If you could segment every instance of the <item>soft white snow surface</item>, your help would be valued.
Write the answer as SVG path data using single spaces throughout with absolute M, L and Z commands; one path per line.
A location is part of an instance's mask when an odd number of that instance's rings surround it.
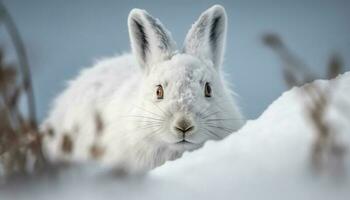
M 207 142 L 203 148 L 190 153 L 185 153 L 181 159 L 169 162 L 146 175 L 141 177 L 108 178 L 98 170 L 76 168 L 65 171 L 55 179 L 35 181 L 25 184 L 5 187 L 0 190 L 0 199 L 132 199 L 287 199 L 350 199 L 350 71 L 331 81 L 317 81 L 313 83 L 322 88 L 326 87 L 332 82 L 337 81 L 332 100 L 332 105 L 327 111 L 327 119 L 337 131 L 336 140 L 346 147 L 344 161 L 345 173 L 338 177 L 331 173 L 314 174 L 311 168 L 310 163 L 311 149 L 316 132 L 305 115 L 304 97 L 299 88 L 295 88 L 285 93 L 273 103 L 269 107 L 257 120 L 248 121 L 241 130 L 218 142 Z

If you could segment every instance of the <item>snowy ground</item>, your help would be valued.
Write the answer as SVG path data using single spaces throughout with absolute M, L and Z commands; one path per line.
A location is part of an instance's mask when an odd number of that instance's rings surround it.
M 122 177 L 116 178 L 102 170 L 94 168 L 75 168 L 66 170 L 55 178 L 42 180 L 35 180 L 23 183 L 0 187 L 0 199 L 105 199 L 247 199 L 350 199 L 350 72 L 338 77 L 332 100 L 332 106 L 327 110 L 326 121 L 331 122 L 337 133 L 335 139 L 337 143 L 346 147 L 343 163 L 337 163 L 344 168 L 342 172 L 332 161 L 327 170 L 316 173 L 312 170 L 310 161 L 311 149 L 315 136 L 315 131 L 305 115 L 305 97 L 299 88 L 295 88 L 285 93 L 268 107 L 266 111 L 256 120 L 250 121 L 238 132 L 219 142 L 209 142 L 201 149 L 191 153 L 186 153 L 181 159 L 167 163 L 160 167 L 141 177 Z M 332 81 L 317 81 L 313 83 L 322 88 L 327 87 Z

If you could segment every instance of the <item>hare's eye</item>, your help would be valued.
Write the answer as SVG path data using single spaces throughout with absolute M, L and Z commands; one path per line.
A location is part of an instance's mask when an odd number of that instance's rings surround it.
M 212 90 L 210 85 L 207 81 L 205 85 L 205 92 L 204 90 L 205 96 L 206 97 L 211 97 L 212 95 Z
M 163 99 L 164 95 L 163 87 L 161 85 L 157 85 L 156 96 L 157 94 L 157 99 Z

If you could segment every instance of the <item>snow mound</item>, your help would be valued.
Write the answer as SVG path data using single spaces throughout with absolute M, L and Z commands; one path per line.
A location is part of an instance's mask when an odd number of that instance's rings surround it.
M 247 198 L 257 199 L 262 197 L 272 199 L 346 199 L 350 198 L 350 181 L 343 176 L 350 173 L 350 71 L 331 81 L 319 80 L 311 84 L 324 90 L 331 84 L 335 84 L 332 101 L 326 112 L 325 120 L 336 128 L 336 136 L 337 142 L 348 149 L 341 164 L 343 168 L 343 173 L 336 169 L 316 175 L 311 166 L 311 152 L 316 136 L 315 128 L 308 118 L 305 105 L 305 97 L 299 88 L 295 88 L 285 93 L 268 107 L 266 111 L 256 120 L 249 121 L 240 131 L 231 135 L 221 142 L 208 142 L 202 149 L 192 153 L 185 154 L 182 159 L 173 162 L 169 162 L 153 171 L 150 176 L 162 181 L 166 180 L 168 188 L 171 184 L 170 193 L 183 190 L 187 191 L 189 195 L 204 199 L 216 199 Z
M 180 199 L 255 199 L 259 198 L 268 199 L 349 199 L 350 195 L 350 164 L 350 71 L 331 81 L 322 80 L 316 81 L 311 84 L 325 90 L 333 83 L 331 103 L 326 112 L 325 121 L 329 122 L 336 131 L 333 139 L 347 149 L 343 155 L 342 163 L 337 163 L 344 168 L 316 173 L 311 166 L 311 152 L 316 136 L 315 128 L 306 114 L 305 97 L 299 88 L 294 88 L 284 94 L 269 106 L 265 112 L 257 119 L 248 121 L 242 129 L 221 141 L 210 141 L 199 150 L 186 154 L 180 159 L 169 162 L 142 177 L 109 178 L 101 176 L 100 172 L 88 169 L 84 171 L 77 169 L 66 171 L 55 180 L 47 180 L 35 181 L 35 184 L 23 184 L 22 186 L 8 187 L 0 191 L 0 199 L 84 199 Z

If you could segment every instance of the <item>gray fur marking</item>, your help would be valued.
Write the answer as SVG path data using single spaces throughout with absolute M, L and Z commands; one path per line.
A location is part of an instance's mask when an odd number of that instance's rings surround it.
M 159 38 L 160 43 L 157 47 L 164 51 L 168 50 L 169 48 L 170 41 L 169 40 L 168 35 L 165 31 L 162 26 L 157 20 L 152 17 L 148 15 L 146 15 L 146 17 L 156 34 Z
M 218 45 L 219 39 L 221 36 L 222 31 L 220 30 L 222 25 L 222 17 L 220 16 L 216 16 L 212 21 L 209 38 L 210 46 L 212 50 L 213 54 L 213 60 L 217 60 L 216 55 L 217 55 L 216 53 Z
M 144 26 L 136 20 L 134 18 L 133 21 L 135 28 L 135 37 L 137 41 L 140 45 L 140 50 L 139 50 L 141 54 L 140 54 L 145 62 L 147 58 L 147 51 L 149 51 L 149 44 L 146 33 L 145 34 Z

